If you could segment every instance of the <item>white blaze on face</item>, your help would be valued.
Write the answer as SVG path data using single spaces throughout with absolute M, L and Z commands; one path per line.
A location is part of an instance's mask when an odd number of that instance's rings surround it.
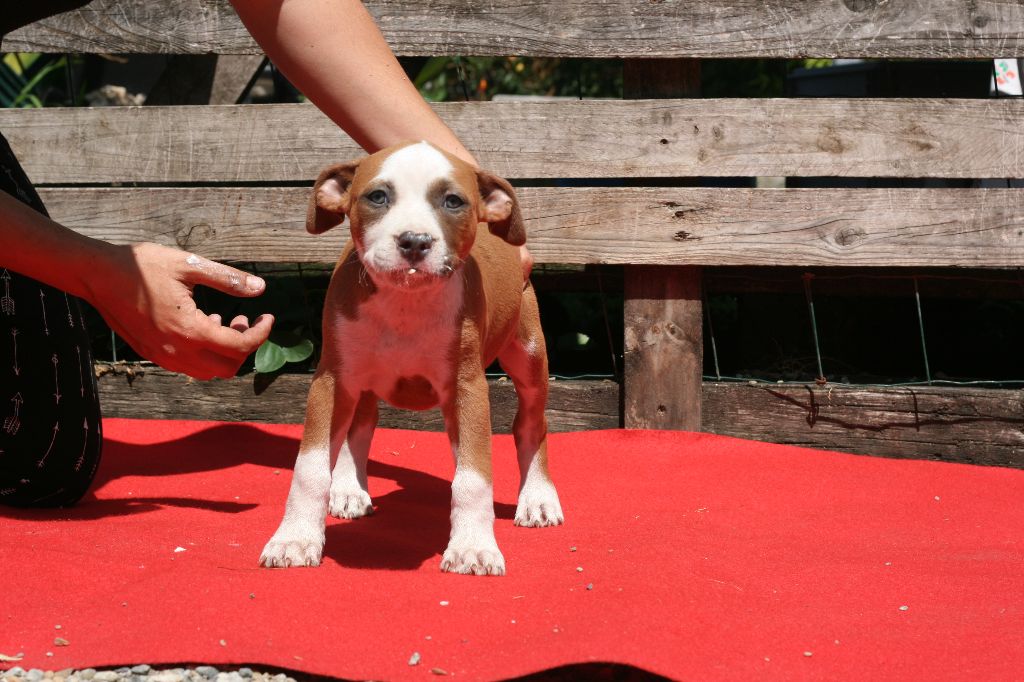
M 450 252 L 437 212 L 438 208 L 430 203 L 429 191 L 438 181 L 452 177 L 453 166 L 444 155 L 427 143 L 423 142 L 405 147 L 395 152 L 384 161 L 377 176 L 367 184 L 368 189 L 386 181 L 393 189 L 387 212 L 382 219 L 367 227 L 363 236 L 363 261 L 378 271 L 404 270 L 410 267 L 398 249 L 397 237 L 406 232 L 429 235 L 434 241 L 424 260 L 417 264 L 415 268 L 434 274 L 443 273 Z

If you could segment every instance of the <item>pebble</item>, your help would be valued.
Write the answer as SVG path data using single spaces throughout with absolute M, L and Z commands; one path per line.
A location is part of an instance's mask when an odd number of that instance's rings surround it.
M 183 677 L 178 673 L 171 671 L 165 671 L 156 674 L 149 677 L 150 682 L 183 682 Z
M 284 674 L 275 674 L 255 672 L 250 668 L 241 668 L 237 671 L 223 672 L 212 666 L 199 666 L 194 669 L 181 669 L 155 670 L 150 665 L 142 664 L 132 667 L 124 667 L 113 670 L 97 671 L 91 668 L 78 671 L 69 668 L 56 672 L 33 668 L 27 671 L 20 667 L 14 667 L 0 674 L 0 682 L 209 682 L 296 682 L 296 680 Z
M 412 666 L 418 665 L 421 659 L 421 656 L 419 652 L 414 652 L 411 656 L 408 662 L 409 665 Z

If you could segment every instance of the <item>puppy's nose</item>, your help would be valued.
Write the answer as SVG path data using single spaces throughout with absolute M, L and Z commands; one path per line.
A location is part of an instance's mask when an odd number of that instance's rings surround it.
M 396 239 L 400 253 L 411 263 L 416 263 L 422 260 L 427 254 L 431 248 L 434 239 L 431 235 L 423 233 L 415 233 L 411 231 L 406 231 L 396 237 Z

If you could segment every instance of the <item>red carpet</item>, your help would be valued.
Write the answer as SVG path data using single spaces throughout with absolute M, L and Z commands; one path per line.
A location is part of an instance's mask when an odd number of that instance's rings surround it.
M 698 434 L 612 431 L 552 436 L 553 473 L 568 517 L 565 527 L 522 530 L 511 525 L 517 484 L 511 438 L 496 437 L 497 536 L 510 572 L 504 579 L 444 575 L 436 569 L 447 538 L 451 461 L 443 434 L 379 431 L 373 449 L 369 487 L 379 511 L 367 520 L 329 522 L 324 565 L 317 569 L 259 570 L 257 560 L 281 515 L 301 427 L 107 420 L 105 461 L 95 493 L 73 510 L 37 512 L 0 509 L 0 654 L 25 653 L 18 666 L 54 669 L 139 663 L 263 664 L 352 679 L 432 679 L 436 667 L 461 680 L 503 679 L 577 662 L 616 661 L 676 679 L 1019 679 L 1024 668 L 1024 471 L 849 456 Z

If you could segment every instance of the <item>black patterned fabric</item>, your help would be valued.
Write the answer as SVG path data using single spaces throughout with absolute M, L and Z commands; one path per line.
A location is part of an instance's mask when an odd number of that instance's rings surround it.
M 87 491 L 99 465 L 102 439 L 99 403 L 87 331 L 77 298 L 3 268 L 3 256 L 0 250 L 0 435 L 0 504 L 15 506 L 65 506 L 73 504 Z M 0 134 L 0 189 L 46 215 L 45 208 L 4 138 Z

